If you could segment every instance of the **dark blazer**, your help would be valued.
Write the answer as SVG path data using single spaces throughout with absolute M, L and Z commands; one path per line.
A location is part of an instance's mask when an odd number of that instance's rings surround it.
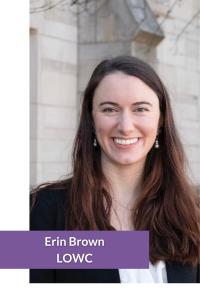
M 42 190 L 37 195 L 36 203 L 30 216 L 30 230 L 65 230 L 64 203 L 64 201 L 66 206 L 67 192 L 65 191 L 57 190 Z M 119 271 L 116 269 L 30 269 L 30 283 L 120 283 Z M 174 262 L 170 263 L 166 263 L 166 266 L 168 283 L 200 283 L 199 266 L 194 267 L 189 264 L 183 265 L 179 263 Z M 32 195 L 31 200 L 32 202 Z

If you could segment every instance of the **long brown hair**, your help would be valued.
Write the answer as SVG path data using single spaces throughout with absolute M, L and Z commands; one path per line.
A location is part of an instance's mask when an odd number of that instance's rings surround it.
M 108 183 L 102 171 L 101 164 L 101 147 L 93 147 L 92 114 L 92 105 L 94 92 L 100 82 L 106 75 L 121 72 L 128 75 L 138 77 L 145 83 L 157 94 L 163 123 L 159 139 L 160 146 L 159 150 L 152 147 L 147 156 L 144 174 L 143 188 L 132 217 L 135 230 L 148 230 L 150 237 L 150 261 L 154 264 L 160 260 L 197 264 L 199 260 L 200 249 L 199 204 L 197 192 L 187 177 L 186 167 L 187 163 L 186 158 L 174 121 L 169 97 L 166 89 L 155 71 L 145 62 L 137 58 L 128 56 L 122 56 L 102 61 L 95 69 L 90 79 L 83 96 L 82 108 L 79 125 L 74 143 L 73 158 L 73 177 L 68 179 L 56 182 L 52 184 L 41 185 L 34 190 L 35 200 L 37 191 L 42 188 L 67 189 L 69 194 L 66 200 L 70 207 L 70 211 L 68 223 L 71 230 L 115 230 L 110 223 L 110 215 L 112 203 L 112 198 L 108 191 Z

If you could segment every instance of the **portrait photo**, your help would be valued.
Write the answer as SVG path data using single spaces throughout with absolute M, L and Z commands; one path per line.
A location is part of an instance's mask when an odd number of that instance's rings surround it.
M 189 1 L 185 0 L 90 0 L 64 1 L 50 0 L 30 0 L 30 196 L 30 231 L 149 231 L 149 269 L 31 269 L 29 283 L 119 283 L 200 283 L 199 273 L 200 255 L 200 78 L 200 0 Z

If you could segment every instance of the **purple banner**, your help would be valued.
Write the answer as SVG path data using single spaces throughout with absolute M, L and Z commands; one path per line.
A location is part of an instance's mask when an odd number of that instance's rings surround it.
M 145 231 L 0 231 L 0 269 L 149 269 L 149 232 Z

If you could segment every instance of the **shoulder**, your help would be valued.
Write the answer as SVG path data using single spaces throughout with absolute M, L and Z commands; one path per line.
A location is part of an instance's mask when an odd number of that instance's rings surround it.
M 200 283 L 200 263 L 198 263 L 197 268 L 197 274 L 196 279 L 196 283 Z
M 41 189 L 34 193 L 30 194 L 30 205 L 32 206 L 33 201 L 35 200 L 33 207 L 30 214 L 30 230 L 65 230 L 65 211 L 67 204 L 69 196 L 69 191 L 67 188 L 63 189 L 58 189 L 51 187 L 47 187 Z
M 178 262 L 166 262 L 167 275 L 168 283 L 199 283 L 199 264 L 198 264 L 195 266 L 191 265 L 193 264 L 187 263 L 183 264 Z

